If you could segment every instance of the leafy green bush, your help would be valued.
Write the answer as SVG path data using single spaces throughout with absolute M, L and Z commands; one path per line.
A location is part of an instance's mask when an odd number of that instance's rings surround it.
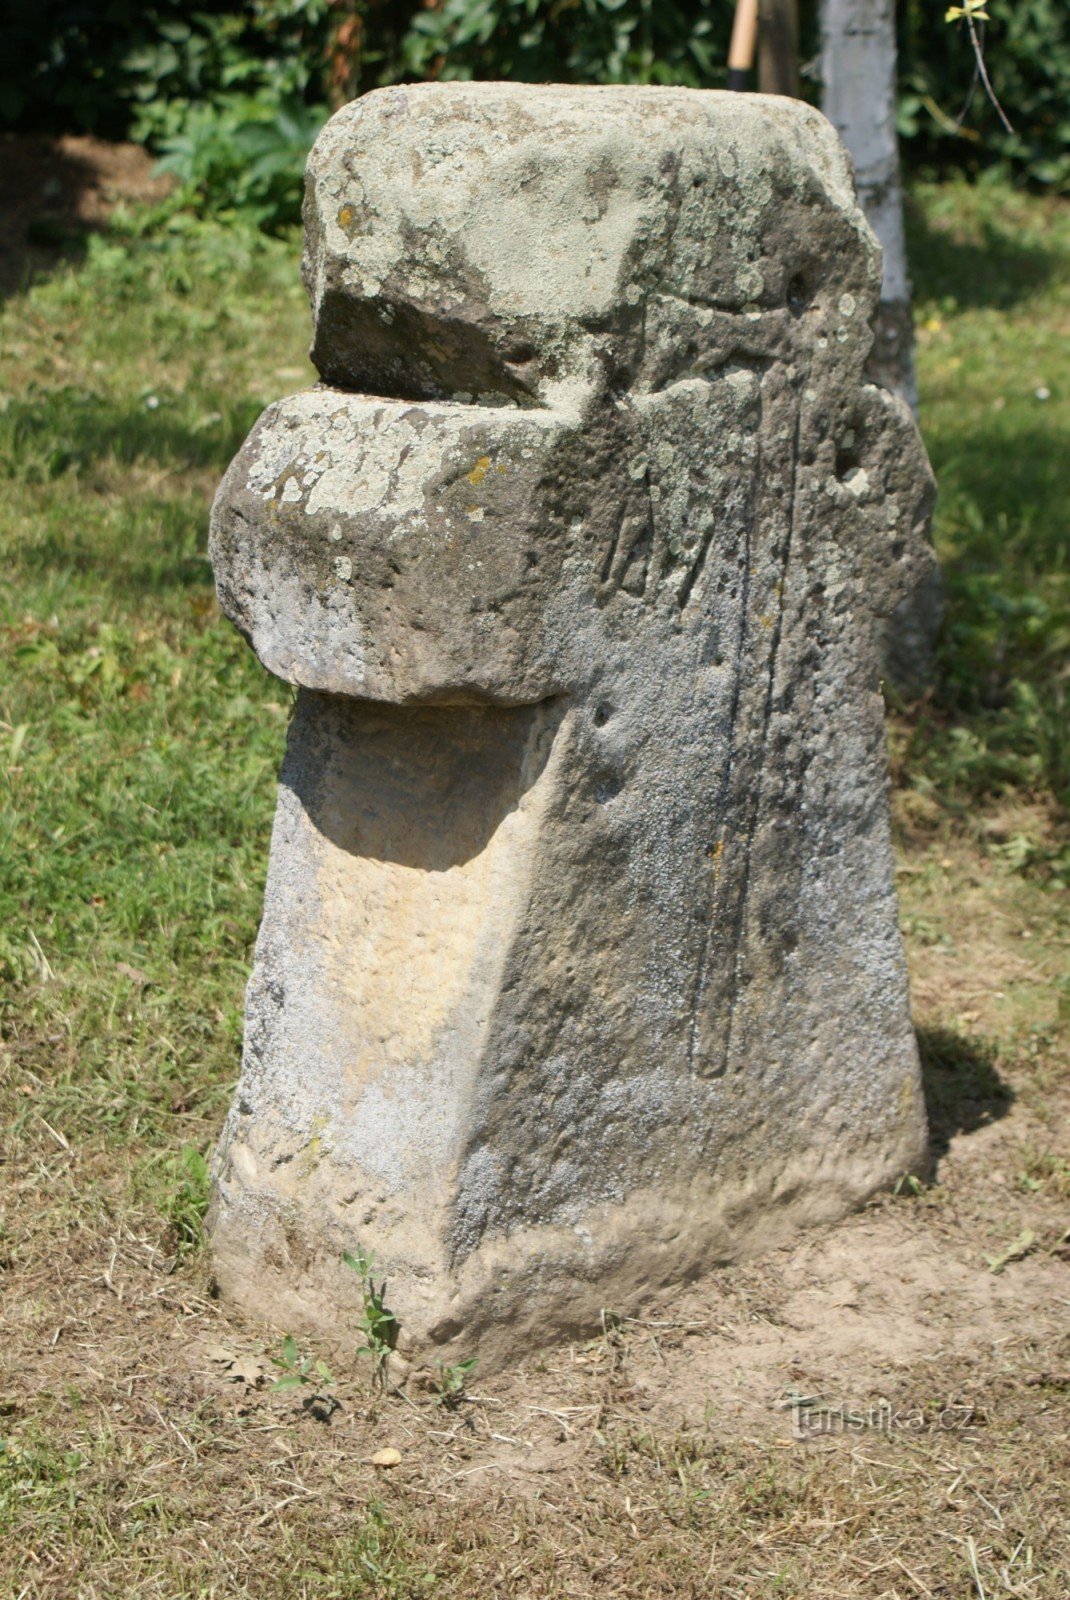
M 987 71 L 1016 131 L 1007 135 L 975 81 L 975 59 L 965 29 L 945 22 L 945 7 L 930 0 L 906 0 L 899 8 L 901 127 L 907 158 L 914 164 L 971 172 L 996 161 L 1033 182 L 1065 188 L 1070 181 L 1070 9 L 1060 0 L 991 0 L 986 49 Z M 537 81 L 679 83 L 710 87 L 722 86 L 733 7 L 722 0 L 590 0 L 564 5 L 560 0 L 441 0 L 415 10 L 401 46 L 402 69 L 413 77 L 519 79 Z M 818 0 L 801 0 L 802 57 L 813 57 L 817 51 Z M 807 98 L 819 98 L 815 63 L 802 82 Z
M 253 0 L 223 9 L 213 0 L 194 11 L 179 0 L 164 0 L 149 10 L 118 0 L 94 9 L 70 0 L 44 0 L 39 13 L 26 6 L 13 30 L 10 65 L 0 76 L 0 119 L 28 127 L 40 125 L 131 137 L 162 154 L 161 169 L 174 173 L 181 184 L 176 204 L 212 214 L 238 211 L 271 232 L 298 219 L 304 159 L 329 110 L 320 97 L 329 30 L 330 0 Z
M 150 140 L 156 135 L 161 108 L 173 103 L 203 102 L 234 91 L 273 93 L 278 101 L 321 98 L 320 79 L 329 28 L 330 0 L 202 0 L 195 8 L 186 0 L 157 0 L 146 6 L 135 0 L 38 0 L 11 8 L 15 16 L 5 20 L 4 54 L 0 69 L 0 124 Z
M 443 0 L 440 4 L 416 10 L 401 49 L 406 70 L 416 77 L 480 78 L 611 83 L 672 83 L 706 87 L 722 81 L 731 9 L 723 0 L 660 0 L 656 7 L 647 0 L 583 0 L 583 4 L 567 5 L 555 0 Z
M 539 81 L 723 85 L 732 0 L 447 0 L 202 0 L 195 10 L 184 0 L 159 0 L 145 8 L 133 0 L 41 0 L 21 7 L 7 28 L 0 77 L 0 123 L 134 137 L 159 150 L 183 182 L 182 200 L 214 212 L 240 210 L 271 229 L 297 214 L 304 152 L 327 107 L 380 84 L 416 79 L 500 78 Z M 932 0 L 904 0 L 899 11 L 901 131 L 912 164 L 971 173 L 996 161 L 1035 184 L 1070 186 L 1070 11 L 1063 0 L 991 0 L 985 56 L 995 88 L 1015 129 L 1008 135 L 977 85 L 969 37 Z M 800 0 L 803 59 L 816 55 L 818 0 Z M 805 93 L 816 99 L 819 86 L 812 72 L 804 76 Z
M 327 115 L 327 107 L 308 107 L 296 100 L 281 104 L 264 92 L 253 95 L 227 95 L 214 102 L 184 104 L 171 129 L 161 134 L 156 142 L 161 154 L 158 170 L 175 174 L 181 185 L 177 203 L 194 202 L 199 211 L 215 214 L 231 210 L 243 213 L 254 224 L 272 232 L 299 221 L 304 164 L 313 141 Z
M 156 39 L 129 52 L 123 63 L 131 75 L 132 135 L 161 153 L 160 169 L 179 178 L 178 205 L 193 204 L 201 213 L 241 212 L 257 226 L 273 232 L 299 220 L 303 170 L 309 149 L 329 110 L 324 104 L 310 103 L 328 3 L 324 0 L 262 0 L 256 11 L 214 16 L 206 12 L 161 24 Z

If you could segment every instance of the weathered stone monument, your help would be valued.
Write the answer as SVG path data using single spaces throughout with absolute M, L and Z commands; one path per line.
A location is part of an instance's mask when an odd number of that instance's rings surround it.
M 269 669 L 300 689 L 281 780 L 262 927 L 248 996 L 244 1069 L 218 1156 L 213 1245 L 223 1291 L 280 1322 L 351 1338 L 360 1288 L 341 1251 L 372 1250 L 406 1342 L 449 1360 L 479 1352 L 487 1360 L 567 1332 L 811 1219 L 837 1214 L 919 1161 L 926 1132 L 892 880 L 876 638 L 882 621 L 929 572 L 930 476 L 913 422 L 902 404 L 861 380 L 881 273 L 841 146 L 821 115 L 794 101 L 690 91 L 476 84 L 383 89 L 343 109 L 323 131 L 309 163 L 305 266 L 321 385 L 268 408 L 232 466 L 214 506 L 212 552 L 221 603 Z

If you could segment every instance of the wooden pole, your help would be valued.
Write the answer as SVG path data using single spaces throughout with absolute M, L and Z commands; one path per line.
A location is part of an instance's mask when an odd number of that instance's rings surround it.
M 753 66 L 757 39 L 759 0 L 737 0 L 728 57 L 728 75 L 727 86 L 729 90 L 742 91 L 746 89 L 748 76 Z
M 758 61 L 759 92 L 798 97 L 798 23 L 797 0 L 759 0 Z

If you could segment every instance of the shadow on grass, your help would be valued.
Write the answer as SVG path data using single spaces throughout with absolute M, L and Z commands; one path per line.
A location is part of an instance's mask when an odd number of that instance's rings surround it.
M 246 397 L 222 402 L 226 409 L 191 417 L 186 399 L 158 398 L 155 409 L 147 405 L 143 394 L 119 403 L 70 387 L 8 404 L 0 424 L 0 476 L 38 483 L 109 459 L 124 466 L 146 461 L 173 470 L 212 468 L 222 475 L 263 408 L 257 401 Z
M 205 547 L 209 513 L 207 501 L 202 508 L 176 508 L 186 513 L 177 544 L 169 536 L 170 530 L 178 525 L 179 517 L 161 518 L 151 529 L 138 528 L 127 549 L 102 549 L 89 537 L 55 531 L 19 551 L 18 566 L 26 578 L 46 581 L 62 589 L 72 580 L 92 579 L 93 589 L 135 606 L 139 600 L 150 595 L 158 599 L 177 592 L 207 590 L 213 578 Z
M 221 401 L 222 410 L 206 413 L 189 398 L 165 396 L 157 408 L 149 410 L 142 395 L 120 402 L 68 389 L 11 403 L 0 416 L 0 493 L 7 482 L 31 487 L 42 514 L 12 554 L 18 571 L 27 578 L 55 582 L 89 579 L 98 588 L 125 599 L 204 586 L 211 580 L 205 550 L 211 491 L 202 477 L 182 479 L 182 473 L 207 473 L 218 483 L 262 408 L 250 398 Z M 119 487 L 102 494 L 95 476 L 110 466 Z M 126 471 L 135 467 L 151 469 L 148 485 L 140 478 L 123 488 Z M 70 516 L 71 504 L 79 504 L 80 516 Z
M 1014 1092 L 995 1067 L 995 1052 L 984 1041 L 964 1036 L 943 1027 L 917 1030 L 922 1069 L 923 1086 L 930 1129 L 930 1152 L 935 1163 L 948 1152 L 952 1138 L 959 1133 L 972 1133 L 997 1121 L 1007 1114 L 1015 1100 Z
M 76 219 L 79 197 L 92 186 L 95 177 L 89 162 L 44 136 L 19 138 L 9 134 L 0 141 L 0 300 L 24 288 L 32 281 L 84 256 L 88 225 Z
M 1017 402 L 1004 410 L 957 419 L 953 430 L 934 423 L 927 428 L 927 445 L 940 485 L 942 504 L 940 521 L 953 540 L 968 533 L 969 556 L 995 566 L 1016 566 L 1019 572 L 1043 573 L 1065 566 L 1068 550 L 1065 508 L 1067 462 L 1070 458 L 1070 431 L 1056 419 L 1032 425 L 1022 411 L 1038 402 L 1014 397 Z
M 917 202 L 907 199 L 905 209 L 908 255 L 916 299 L 953 299 L 959 307 L 1009 309 L 1044 288 L 1063 268 L 1060 254 L 1032 240 L 1026 241 L 990 218 L 979 219 L 969 238 L 932 222 Z
M 86 136 L 0 131 L 0 301 L 82 260 L 89 236 L 105 229 L 118 205 L 136 207 L 158 203 L 173 188 L 173 179 L 156 174 L 152 157 L 140 146 Z

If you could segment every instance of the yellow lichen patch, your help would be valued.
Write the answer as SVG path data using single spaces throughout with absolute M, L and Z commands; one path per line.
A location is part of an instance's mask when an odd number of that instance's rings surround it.
M 324 1146 L 322 1138 L 318 1135 L 314 1135 L 301 1152 L 297 1168 L 297 1174 L 303 1180 L 309 1178 L 322 1158 L 324 1153 Z
M 472 470 L 467 475 L 467 479 L 473 486 L 477 486 L 482 482 L 491 466 L 491 459 L 488 455 L 479 458 Z
M 319 1164 L 326 1152 L 324 1136 L 330 1124 L 330 1116 L 323 1108 L 314 1114 L 311 1121 L 309 1138 L 299 1155 L 296 1167 L 297 1174 L 302 1180 L 308 1178 Z
M 352 220 L 353 216 L 352 208 L 347 205 L 342 207 L 338 213 L 338 224 L 344 228 L 348 227 Z

